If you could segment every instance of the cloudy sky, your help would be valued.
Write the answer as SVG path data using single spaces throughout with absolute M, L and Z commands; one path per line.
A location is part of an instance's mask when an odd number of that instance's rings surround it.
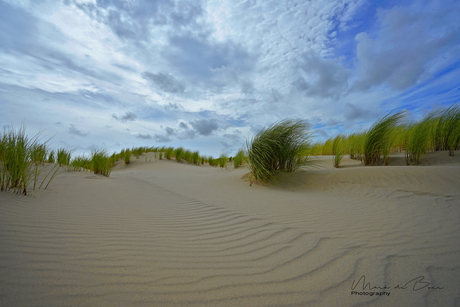
M 42 130 L 42 135 L 52 137 L 52 147 L 66 147 L 77 152 L 88 152 L 95 147 L 116 151 L 133 146 L 181 146 L 207 155 L 234 154 L 250 137 L 264 126 L 285 118 L 299 118 L 309 121 L 317 141 L 333 136 L 340 132 L 351 132 L 367 128 L 379 117 L 396 108 L 406 109 L 415 120 L 434 108 L 447 106 L 460 100 L 460 2 L 456 0 L 421 1 L 319 0 L 199 0 L 0 0 L 0 126 L 18 128 L 24 122 L 30 136 Z

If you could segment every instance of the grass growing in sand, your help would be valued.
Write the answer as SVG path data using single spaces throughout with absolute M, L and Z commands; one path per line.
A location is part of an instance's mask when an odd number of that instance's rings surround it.
M 48 150 L 46 142 L 42 144 L 39 143 L 39 134 L 29 139 L 25 133 L 25 127 L 23 125 L 17 132 L 12 128 L 3 132 L 0 139 L 0 191 L 11 191 L 14 193 L 20 193 L 26 195 L 29 186 L 33 181 L 33 189 L 35 189 L 38 182 L 39 175 L 50 167 L 45 166 Z M 45 190 L 57 174 L 57 166 L 53 166 L 48 172 L 39 187 L 40 189 L 48 178 L 48 182 L 45 188 Z
M 405 136 L 405 157 L 406 165 L 414 164 L 419 165 L 422 157 L 429 148 L 432 130 L 435 124 L 434 117 L 434 113 L 426 118 L 420 121 L 415 123 L 409 124 L 405 127 L 406 129 L 404 136 Z
M 274 178 L 277 172 L 291 172 L 295 171 L 300 167 L 307 164 L 308 160 L 308 156 L 303 155 L 308 149 L 310 136 L 307 132 L 307 123 L 302 120 L 284 120 L 275 123 L 263 129 L 247 142 L 248 162 L 248 166 L 252 175 L 252 179 L 261 183 L 265 183 Z
M 245 155 L 244 148 L 243 150 L 242 148 L 238 150 L 237 155 L 233 158 L 233 162 L 234 168 L 236 168 L 244 164 Z
M 173 151 L 173 155 L 174 155 L 178 163 L 179 162 L 180 162 L 183 157 L 184 153 L 184 148 L 180 147 L 178 148 L 177 148 Z
M 227 165 L 228 159 L 227 155 L 224 153 L 223 153 L 219 156 L 218 160 L 218 164 L 220 168 L 226 168 L 227 170 Z
M 460 104 L 457 103 L 451 106 L 442 112 L 438 117 L 437 132 L 438 130 L 438 142 L 442 148 L 449 151 L 449 156 L 453 156 L 455 150 L 459 148 L 460 140 Z
M 380 160 L 382 154 L 384 158 L 384 164 L 388 166 L 388 160 L 390 151 L 393 143 L 394 137 L 394 130 L 393 130 L 400 121 L 404 116 L 404 112 L 398 112 L 394 114 L 390 113 L 385 116 L 376 122 L 370 129 L 366 134 L 366 138 L 364 144 L 364 165 L 379 165 Z
M 123 153 L 122 151 L 123 155 L 123 159 L 126 165 L 130 163 L 131 155 L 132 155 L 130 150 L 128 149 L 126 149 Z
M 242 149 L 230 160 L 236 168 L 246 163 L 251 173 L 251 181 L 266 183 L 275 177 L 278 172 L 292 172 L 307 164 L 309 155 L 333 155 L 333 166 L 339 168 L 345 154 L 349 154 L 351 159 L 358 159 L 365 165 L 388 165 L 391 153 L 405 151 L 406 165 L 419 165 L 425 152 L 444 150 L 451 156 L 460 148 L 460 104 L 458 103 L 446 108 L 432 112 L 419 121 L 410 123 L 402 123 L 405 112 L 391 112 L 375 122 L 367 131 L 356 132 L 348 135 L 340 134 L 323 142 L 310 145 L 306 122 L 302 120 L 285 120 L 277 122 L 265 128 L 246 142 L 246 150 Z M 64 148 L 50 150 L 46 142 L 40 142 L 39 134 L 29 139 L 25 134 L 25 129 L 22 125 L 18 132 L 5 129 L 0 139 L 0 189 L 26 194 L 30 185 L 34 190 L 38 185 L 40 189 L 48 179 L 45 190 L 63 166 L 69 171 L 87 170 L 109 177 L 114 166 L 121 158 L 128 165 L 133 154 L 138 159 L 142 153 L 154 152 L 154 159 L 164 157 L 169 160 L 173 157 L 179 162 L 183 160 L 196 165 L 207 163 L 211 166 L 226 168 L 229 160 L 228 155 L 222 154 L 217 158 L 200 156 L 199 152 L 187 150 L 181 147 L 134 147 L 109 156 L 105 150 L 100 149 L 94 150 L 89 157 L 82 156 L 71 158 L 71 151 Z M 49 171 L 39 186 L 38 181 L 45 170 Z
M 191 159 L 193 164 L 198 165 L 201 163 L 201 158 L 198 151 L 196 151 L 191 154 Z
M 71 151 L 64 148 L 59 148 L 57 151 L 57 162 L 59 165 L 60 166 L 64 166 L 69 165 L 71 157 Z
M 347 136 L 343 136 L 341 143 L 341 148 L 344 154 L 349 154 L 351 159 L 356 159 L 361 160 L 364 165 L 388 165 L 390 156 L 392 153 L 405 151 L 406 165 L 419 165 L 424 154 L 429 151 L 447 151 L 450 156 L 453 156 L 456 150 L 460 149 L 460 104 L 458 103 L 447 108 L 434 111 L 430 113 L 420 120 L 415 122 L 401 123 L 405 116 L 405 112 L 390 113 L 375 122 L 369 130 L 365 131 L 352 133 Z M 333 162 L 335 166 L 336 163 L 335 159 L 339 158 L 335 153 L 334 145 L 335 137 L 331 137 L 323 143 L 319 142 L 314 144 L 310 149 L 310 154 L 315 155 L 334 155 Z
M 332 152 L 334 156 L 333 163 L 334 168 L 339 168 L 341 162 L 342 162 L 344 155 L 344 139 L 343 135 L 339 135 L 335 137 L 332 143 Z
M 50 150 L 48 154 L 47 164 L 48 163 L 55 163 L 55 152 L 54 150 Z
M 165 150 L 164 154 L 166 159 L 168 160 L 172 160 L 171 159 L 173 156 L 174 148 L 170 147 L 166 149 Z
M 91 156 L 91 168 L 90 168 L 94 173 L 95 174 L 101 174 L 107 177 L 109 177 L 113 167 L 112 159 L 110 158 L 105 150 L 97 149 L 92 151 Z

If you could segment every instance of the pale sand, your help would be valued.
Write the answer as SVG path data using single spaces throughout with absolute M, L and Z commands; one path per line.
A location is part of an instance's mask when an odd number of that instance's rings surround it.
M 318 157 L 314 171 L 284 175 L 286 182 L 276 186 L 251 185 L 242 177 L 248 171 L 244 168 L 223 170 L 206 166 L 187 165 L 165 160 L 145 162 L 143 156 L 125 168 L 119 165 L 109 178 L 85 172 L 73 172 L 60 174 L 46 191 L 34 191 L 27 197 L 0 192 L 0 306 L 364 306 L 460 306 L 460 151 L 452 158 L 445 151 L 426 155 L 422 166 L 404 166 L 402 155 L 392 160 L 392 164 L 401 166 L 363 167 L 356 161 L 346 158 L 341 169 L 332 168 L 332 157 Z M 371 286 L 390 287 L 385 290 L 363 290 L 362 282 L 353 290 L 359 292 L 389 291 L 389 296 L 351 295 L 352 285 L 364 275 Z M 409 283 L 406 289 L 393 289 L 421 275 L 425 279 L 414 286 L 443 287 L 438 290 L 424 288 L 413 292 L 414 282 Z

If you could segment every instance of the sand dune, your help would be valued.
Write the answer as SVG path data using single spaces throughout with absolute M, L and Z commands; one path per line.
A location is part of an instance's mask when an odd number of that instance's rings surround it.
M 421 166 L 404 166 L 397 154 L 389 167 L 362 167 L 359 162 L 347 158 L 340 169 L 332 168 L 331 157 L 316 157 L 313 170 L 283 175 L 284 181 L 277 185 L 251 186 L 244 176 L 247 170 L 243 168 L 223 170 L 206 166 L 200 167 L 162 160 L 134 160 L 128 167 L 118 166 L 108 178 L 85 172 L 73 172 L 60 174 L 47 190 L 34 191 L 27 197 L 0 192 L 0 306 L 363 306 L 460 306 L 460 152 L 453 158 L 443 152 L 427 154 Z

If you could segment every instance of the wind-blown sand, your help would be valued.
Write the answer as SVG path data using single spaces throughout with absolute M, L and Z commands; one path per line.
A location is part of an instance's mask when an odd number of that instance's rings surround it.
M 285 181 L 277 185 L 264 186 L 252 185 L 244 178 L 246 168 L 223 170 L 206 166 L 187 165 L 165 160 L 145 162 L 143 156 L 127 167 L 118 166 L 108 178 L 86 172 L 66 172 L 58 176 L 46 190 L 34 191 L 27 197 L 0 192 L 0 306 L 396 306 L 460 306 L 460 152 L 451 158 L 445 151 L 425 155 L 422 166 L 404 166 L 402 155 L 392 158 L 392 166 L 365 167 L 355 160 L 345 159 L 341 169 L 333 169 L 331 157 L 318 157 L 312 171 L 284 175 Z

